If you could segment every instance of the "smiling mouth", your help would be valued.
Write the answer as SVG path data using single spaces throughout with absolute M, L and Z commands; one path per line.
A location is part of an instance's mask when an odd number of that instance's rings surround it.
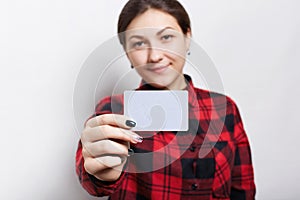
M 155 67 L 151 68 L 148 68 L 149 71 L 156 73 L 161 73 L 165 71 L 169 66 L 170 65 L 167 65 L 163 66 Z

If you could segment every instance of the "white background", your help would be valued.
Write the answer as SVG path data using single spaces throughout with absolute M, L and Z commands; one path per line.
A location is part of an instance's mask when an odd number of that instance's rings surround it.
M 1 93 L 0 108 L 1 132 L 0 199 L 50 199 L 93 199 L 80 187 L 75 172 L 75 153 L 79 137 L 74 124 L 72 105 L 72 94 L 76 78 L 84 61 L 93 50 L 116 33 L 117 17 L 125 1 L 91 0 L 12 0 L 0 2 L 1 37 L 0 42 L 0 89 Z M 240 109 L 252 148 L 258 199 L 296 199 L 300 194 L 299 186 L 300 182 L 300 157 L 298 152 L 300 144 L 299 115 L 300 89 L 299 67 L 300 39 L 300 17 L 299 10 L 300 4 L 298 0 L 222 0 L 182 0 L 191 17 L 194 40 L 205 49 L 214 62 L 222 77 L 226 93 L 236 101 Z

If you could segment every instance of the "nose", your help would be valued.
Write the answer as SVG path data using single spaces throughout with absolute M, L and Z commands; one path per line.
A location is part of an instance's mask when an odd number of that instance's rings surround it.
M 155 48 L 149 48 L 149 62 L 151 63 L 155 63 L 161 61 L 163 58 L 163 54 L 162 50 Z

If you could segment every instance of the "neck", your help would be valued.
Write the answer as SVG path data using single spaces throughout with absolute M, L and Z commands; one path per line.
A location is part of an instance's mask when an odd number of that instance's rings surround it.
M 182 90 L 186 88 L 187 86 L 187 84 L 183 74 L 180 74 L 170 85 L 166 87 L 166 89 L 173 90 Z
M 187 85 L 186 81 L 183 74 L 181 75 L 179 75 L 173 82 L 168 85 L 161 87 L 163 86 L 156 85 L 152 85 L 152 86 L 161 90 L 182 90 L 186 89 Z

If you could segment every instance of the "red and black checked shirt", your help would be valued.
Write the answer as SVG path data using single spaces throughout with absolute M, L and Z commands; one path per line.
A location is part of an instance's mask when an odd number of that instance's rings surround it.
M 223 95 L 196 88 L 194 87 L 190 77 L 185 75 L 186 80 L 188 83 L 187 89 L 189 94 L 189 130 L 180 132 L 166 131 L 154 133 L 148 132 L 137 132 L 145 138 L 142 143 L 130 146 L 137 155 L 144 155 L 141 153 L 148 153 L 155 152 L 151 158 L 143 159 L 143 156 L 136 156 L 129 157 L 127 165 L 128 169 L 145 170 L 151 171 L 147 173 L 132 173 L 132 170 L 123 172 L 118 180 L 113 182 L 107 182 L 101 181 L 86 172 L 84 168 L 84 161 L 82 155 L 82 145 L 80 141 L 76 156 L 76 171 L 79 177 L 80 182 L 87 192 L 95 196 L 110 196 L 110 198 L 118 200 L 123 199 L 170 199 L 174 200 L 179 199 L 198 199 L 202 200 L 217 199 L 222 199 L 251 200 L 255 198 L 255 187 L 250 148 L 237 106 L 231 99 Z M 97 106 L 93 116 L 109 113 L 114 113 L 123 114 L 123 96 L 117 96 L 104 98 Z M 171 158 L 174 162 L 162 168 L 152 171 L 148 169 L 164 162 L 168 164 Z M 151 90 L 155 89 L 148 85 L 143 85 L 138 90 Z M 199 149 L 208 150 L 204 157 L 199 157 Z

